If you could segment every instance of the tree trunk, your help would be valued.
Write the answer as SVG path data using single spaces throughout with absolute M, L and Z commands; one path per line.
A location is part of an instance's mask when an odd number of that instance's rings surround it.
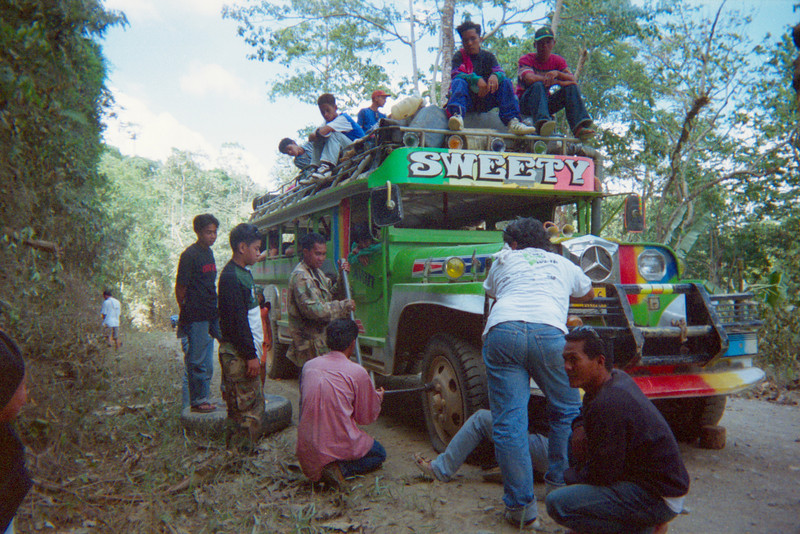
M 560 17 L 563 6 L 563 0 L 557 0 L 554 9 L 552 17 L 551 25 L 551 29 L 554 35 L 557 36 L 557 30 L 560 23 Z
M 410 36 L 410 44 L 412 59 L 412 75 L 415 95 L 420 96 L 418 65 L 417 64 L 417 54 L 415 32 L 415 21 L 413 4 L 413 0 L 409 0 L 409 14 Z
M 454 24 L 455 0 L 444 0 L 442 11 L 442 17 L 441 32 L 442 38 L 441 55 L 441 64 L 442 82 L 440 88 L 441 101 L 446 102 L 450 84 L 451 60 L 454 53 Z

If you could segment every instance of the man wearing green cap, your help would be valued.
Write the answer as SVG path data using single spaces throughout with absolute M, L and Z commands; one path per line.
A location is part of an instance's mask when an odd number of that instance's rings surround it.
M 592 120 L 587 112 L 574 76 L 570 71 L 564 58 L 552 53 L 555 42 L 554 34 L 549 27 L 542 27 L 535 32 L 536 53 L 530 53 L 521 57 L 518 62 L 518 83 L 516 93 L 519 98 L 522 115 L 532 116 L 539 135 L 551 136 L 557 127 L 552 115 L 564 108 L 572 134 L 584 141 L 596 134 L 592 128 Z M 559 86 L 556 90 L 551 92 L 554 86 Z

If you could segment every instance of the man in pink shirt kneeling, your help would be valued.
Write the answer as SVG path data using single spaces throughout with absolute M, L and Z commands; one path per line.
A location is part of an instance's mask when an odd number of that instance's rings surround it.
M 379 415 L 384 393 L 384 388 L 375 389 L 365 369 L 349 359 L 355 349 L 359 329 L 353 320 L 346 318 L 333 320 L 327 327 L 326 342 L 331 352 L 308 361 L 303 367 L 300 379 L 300 418 L 296 451 L 303 473 L 313 481 L 322 480 L 332 486 L 339 486 L 345 479 L 377 469 L 386 460 L 386 452 L 383 446 L 359 427 L 374 422 Z

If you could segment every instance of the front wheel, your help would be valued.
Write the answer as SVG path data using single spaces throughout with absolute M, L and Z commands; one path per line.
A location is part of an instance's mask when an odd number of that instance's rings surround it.
M 487 386 L 485 369 L 481 354 L 477 349 L 467 343 L 448 334 L 438 334 L 429 341 L 424 354 L 422 366 L 422 379 L 425 384 L 432 383 L 435 388 L 423 394 L 423 408 L 429 437 L 432 445 L 437 452 L 443 452 L 449 442 L 470 415 L 481 408 L 487 407 Z

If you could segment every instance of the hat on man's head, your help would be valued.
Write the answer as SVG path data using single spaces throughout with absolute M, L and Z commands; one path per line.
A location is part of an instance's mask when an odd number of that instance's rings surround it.
M 385 96 L 388 97 L 392 95 L 382 90 L 374 90 L 371 95 L 371 99 L 374 99 L 381 96 Z
M 0 411 L 4 408 L 12 398 L 22 381 L 25 374 L 25 365 L 18 347 L 11 338 L 0 330 Z
M 554 33 L 550 27 L 541 27 L 536 31 L 535 36 L 535 42 L 538 42 L 543 39 L 550 38 L 555 39 Z

